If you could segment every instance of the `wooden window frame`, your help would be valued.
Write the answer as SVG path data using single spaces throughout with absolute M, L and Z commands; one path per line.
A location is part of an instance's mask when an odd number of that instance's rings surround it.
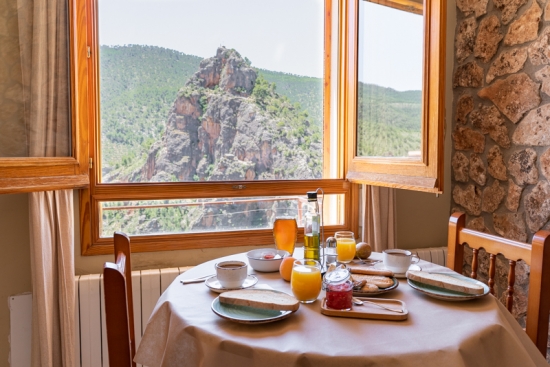
M 329 132 L 330 120 L 330 68 L 326 66 L 324 78 L 324 157 L 337 153 L 339 179 L 246 181 L 154 183 L 124 183 L 104 184 L 99 182 L 100 174 L 99 163 L 90 168 L 90 187 L 80 192 L 81 255 L 112 254 L 113 238 L 100 237 L 100 205 L 101 201 L 187 199 L 192 198 L 252 197 L 299 195 L 321 187 L 326 195 L 343 193 L 345 210 L 341 217 L 343 225 L 325 226 L 325 238 L 340 230 L 353 230 L 358 233 L 358 186 L 351 184 L 344 179 L 344 149 L 342 143 L 339 151 L 335 152 L 330 146 Z M 72 0 L 78 15 L 72 23 L 77 39 L 85 39 L 89 52 L 85 62 L 78 62 L 77 74 L 87 76 L 76 81 L 75 89 L 87 91 L 89 97 L 88 105 L 80 107 L 86 108 L 87 113 L 81 113 L 89 120 L 89 154 L 93 162 L 100 162 L 100 155 L 98 142 L 99 132 L 98 44 L 97 37 L 97 0 Z M 222 247 L 273 244 L 272 229 L 257 230 L 180 234 L 142 235 L 132 236 L 132 252 L 144 252 L 215 247 Z M 325 65 L 331 65 L 332 0 L 325 0 Z M 338 130 L 339 141 L 343 141 L 343 126 L 340 120 Z M 299 233 L 298 241 L 303 241 L 303 234 Z M 323 169 L 325 174 L 329 171 L 326 165 Z
M 344 0 L 341 6 L 342 47 L 341 74 L 342 103 L 341 118 L 345 121 L 346 131 L 346 157 L 347 167 L 346 179 L 353 183 L 374 185 L 428 192 L 439 193 L 443 191 L 445 107 L 445 50 L 446 4 L 445 0 L 424 0 L 424 35 L 423 74 L 421 159 L 362 157 L 356 155 L 356 137 L 358 68 L 358 42 L 359 2 L 364 0 Z M 385 5 L 389 2 L 395 3 L 394 8 L 401 9 L 407 6 L 413 6 L 414 1 L 400 0 L 371 1 Z M 417 13 L 414 8 L 410 12 Z
M 86 78 L 86 66 L 82 64 L 86 59 L 87 52 L 85 39 L 76 33 L 70 32 L 69 43 L 71 87 L 70 93 L 71 99 L 71 157 L 32 157 L 0 158 L 0 194 L 26 193 L 36 191 L 42 191 L 85 188 L 89 186 L 88 170 L 89 166 L 87 116 L 88 96 L 81 79 Z M 77 2 L 69 1 L 68 11 L 73 22 L 83 22 L 84 13 L 79 11 Z M 76 65 L 77 61 L 83 65 Z M 71 30 L 71 24 L 67 27 Z M 76 73 L 77 69 L 82 73 Z

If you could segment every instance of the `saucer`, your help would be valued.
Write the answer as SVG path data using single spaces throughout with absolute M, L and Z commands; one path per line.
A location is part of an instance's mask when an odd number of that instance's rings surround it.
M 422 270 L 421 267 L 415 264 L 411 264 L 408 270 L 411 270 L 418 271 Z M 375 269 L 386 270 L 386 269 L 383 263 L 381 262 L 379 263 L 378 263 L 373 266 Z M 397 278 L 406 278 L 406 273 L 394 273 L 394 276 Z
M 253 275 L 248 275 L 241 286 L 236 288 L 226 288 L 222 287 L 219 281 L 215 275 L 205 280 L 205 285 L 211 290 L 217 293 L 220 293 L 233 290 L 245 289 L 254 286 L 259 280 Z

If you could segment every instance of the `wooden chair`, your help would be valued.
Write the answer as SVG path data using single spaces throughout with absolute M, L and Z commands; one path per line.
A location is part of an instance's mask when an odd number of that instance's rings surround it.
M 496 254 L 502 254 L 509 262 L 509 269 L 506 302 L 507 309 L 511 312 L 513 304 L 513 289 L 515 281 L 515 268 L 517 260 L 524 260 L 530 267 L 529 288 L 526 321 L 526 331 L 531 340 L 535 343 L 540 352 L 546 357 L 547 351 L 548 329 L 550 306 L 550 232 L 542 230 L 537 232 L 534 236 L 531 244 L 523 243 L 465 228 L 465 213 L 456 212 L 450 217 L 448 237 L 448 259 L 447 266 L 462 275 L 463 264 L 464 244 L 468 244 L 473 249 L 472 269 L 471 278 L 477 278 L 479 248 L 485 249 L 489 255 L 489 277 L 488 284 L 490 291 L 494 296 L 495 271 L 496 267 Z
M 105 262 L 103 275 L 104 283 L 105 306 L 107 337 L 109 360 L 110 366 L 117 367 L 137 366 L 133 361 L 135 353 L 135 342 L 131 270 L 130 243 L 129 237 L 126 234 L 119 232 L 115 232 L 114 237 L 114 243 L 115 263 Z

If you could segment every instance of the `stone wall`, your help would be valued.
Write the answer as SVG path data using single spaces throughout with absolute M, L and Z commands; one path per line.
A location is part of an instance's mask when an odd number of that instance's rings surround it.
M 0 157 L 23 157 L 27 156 L 27 145 L 23 114 L 24 114 L 22 78 L 18 32 L 17 0 L 0 0 L 0 120 Z
M 453 211 L 461 210 L 467 213 L 467 227 L 521 241 L 531 241 L 533 234 L 541 228 L 550 228 L 550 155 L 550 2 L 533 0 L 457 0 L 457 24 L 455 38 L 455 64 L 453 77 L 454 105 L 452 167 L 452 183 Z M 521 322 L 525 312 L 526 296 L 529 267 L 520 262 L 516 269 L 517 275 L 514 314 Z M 505 281 L 508 265 L 500 258 L 497 273 L 497 285 Z M 487 278 L 487 259 L 480 266 L 480 279 Z M 499 297 L 503 298 L 502 292 L 506 288 L 504 282 L 499 288 Z

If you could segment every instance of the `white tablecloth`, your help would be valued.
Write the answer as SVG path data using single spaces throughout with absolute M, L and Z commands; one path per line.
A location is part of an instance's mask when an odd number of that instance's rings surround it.
M 274 366 L 313 366 L 318 367 L 389 366 L 448 367 L 455 366 L 506 367 L 548 366 L 546 361 L 509 312 L 491 295 L 471 301 L 449 302 L 431 298 L 414 290 L 402 278 L 397 289 L 377 297 L 397 299 L 405 302 L 409 311 L 408 319 L 404 321 L 389 321 L 330 317 L 319 313 L 323 292 L 315 303 L 301 306 L 299 310 L 287 319 L 267 324 L 255 325 L 240 324 L 220 318 L 211 309 L 211 303 L 218 295 L 201 283 L 182 285 L 180 280 L 214 273 L 214 265 L 219 259 L 202 264 L 179 276 L 160 298 L 150 319 L 135 358 L 136 362 L 150 367 L 165 366 L 210 366 L 214 367 L 249 366 L 267 367 Z M 259 283 L 291 294 L 289 283 L 281 279 L 278 273 L 259 273 L 250 269 L 259 279 Z M 446 268 L 426 262 L 420 262 L 424 271 L 451 271 Z M 246 260 L 245 253 L 224 258 Z M 381 254 L 373 254 L 370 258 L 378 258 Z

